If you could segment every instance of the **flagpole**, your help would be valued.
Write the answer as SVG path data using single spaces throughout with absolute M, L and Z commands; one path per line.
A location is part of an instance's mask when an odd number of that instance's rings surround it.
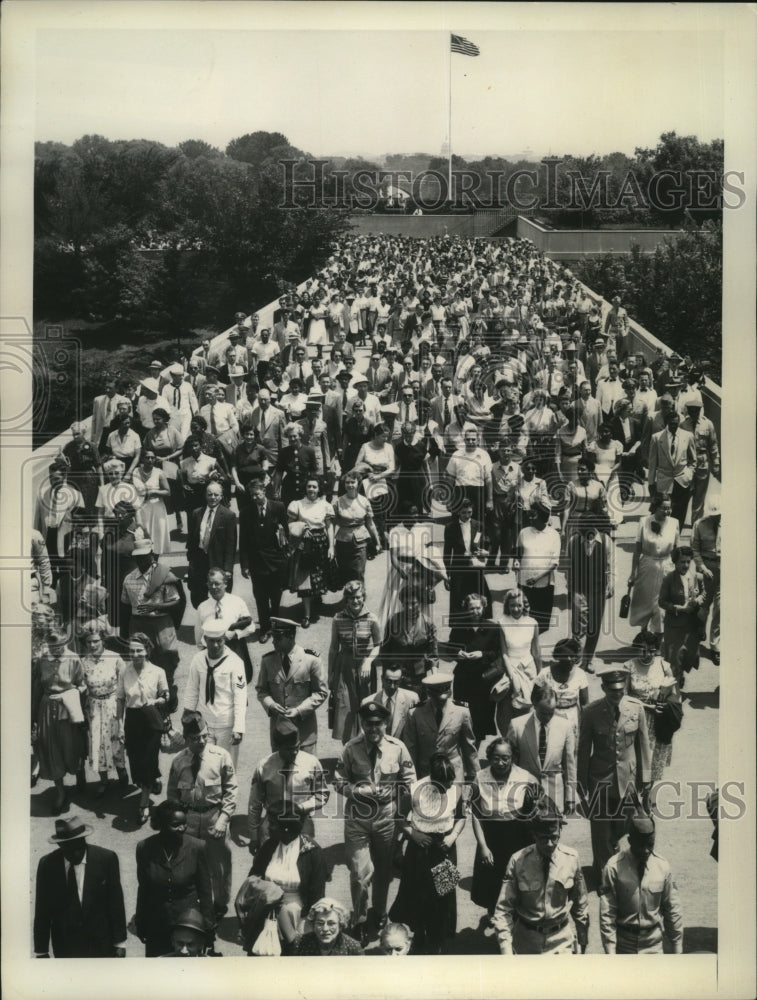
M 452 41 L 451 36 L 448 32 L 448 38 L 447 42 L 449 70 L 448 85 L 448 193 L 447 201 L 452 202 L 452 57 Z

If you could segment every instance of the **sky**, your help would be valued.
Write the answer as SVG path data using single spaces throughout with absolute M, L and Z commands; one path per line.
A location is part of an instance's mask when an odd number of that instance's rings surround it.
M 398 10 L 370 30 L 288 30 L 300 20 L 294 17 L 261 31 L 247 20 L 229 31 L 229 18 L 218 18 L 210 28 L 161 27 L 120 28 L 102 19 L 98 26 L 36 32 L 36 139 L 69 143 L 84 134 L 99 134 L 111 139 L 147 138 L 171 145 L 193 137 L 223 149 L 232 138 L 256 130 L 282 131 L 293 145 L 315 155 L 359 155 L 373 158 L 387 153 L 440 152 L 447 136 L 450 28 L 473 41 L 482 50 L 479 58 L 452 55 L 452 147 L 460 156 L 505 155 L 523 152 L 584 155 L 620 151 L 632 155 L 636 146 L 653 146 L 664 130 L 697 135 L 702 142 L 723 137 L 723 37 L 710 30 L 627 30 L 630 17 L 613 23 L 613 30 L 577 30 L 575 24 L 535 30 L 536 21 L 495 28 L 471 23 L 473 16 L 459 9 L 456 19 L 426 17 L 419 30 Z

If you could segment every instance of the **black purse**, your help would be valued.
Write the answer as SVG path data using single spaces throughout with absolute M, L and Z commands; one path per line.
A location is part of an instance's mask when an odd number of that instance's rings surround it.
M 619 618 L 623 619 L 627 619 L 630 611 L 631 595 L 631 586 L 629 586 L 627 592 L 621 599 L 619 613 Z

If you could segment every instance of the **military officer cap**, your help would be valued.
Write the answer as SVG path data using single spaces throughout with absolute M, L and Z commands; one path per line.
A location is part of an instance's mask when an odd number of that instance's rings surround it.
M 152 368 L 163 368 L 163 364 L 158 360 L 154 360 L 150 363 L 149 367 Z
M 192 907 L 182 911 L 171 924 L 171 929 L 186 928 L 205 934 L 206 930 L 205 922 L 201 914 L 197 908 Z
M 202 626 L 202 631 L 204 636 L 210 638 L 220 638 L 226 636 L 227 627 L 226 623 L 221 619 L 212 618 L 205 621 Z
M 432 689 L 439 689 L 447 686 L 451 686 L 453 679 L 452 674 L 440 672 L 435 672 L 429 674 L 423 678 L 422 683 L 425 687 Z
M 271 628 L 272 632 L 294 632 L 297 628 L 297 623 L 292 620 L 280 617 L 271 617 Z
M 625 688 L 626 683 L 629 675 L 629 671 L 625 667 L 616 665 L 609 665 L 596 672 L 600 679 L 603 687 L 612 689 Z
M 204 718 L 200 712 L 193 710 L 185 710 L 182 715 L 182 728 L 184 736 L 196 736 L 202 734 L 207 727 Z
M 547 795 L 543 795 L 536 802 L 530 818 L 532 825 L 539 827 L 550 827 L 556 825 L 564 825 L 565 821 L 562 813 L 552 798 Z
M 596 346 L 604 347 L 605 343 L 605 339 L 601 336 L 597 336 L 593 344 L 593 346 L 598 347 Z
M 389 717 L 389 712 L 384 706 L 374 701 L 370 701 L 361 705 L 359 709 L 359 715 L 362 720 L 368 722 L 385 722 Z
M 300 740 L 299 730 L 294 722 L 287 718 L 279 717 L 273 727 L 273 737 L 275 744 L 278 748 L 298 746 Z

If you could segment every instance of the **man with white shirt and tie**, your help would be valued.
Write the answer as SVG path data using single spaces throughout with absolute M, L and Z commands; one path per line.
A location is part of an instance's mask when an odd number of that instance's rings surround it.
M 401 389 L 399 401 L 399 414 L 393 428 L 392 438 L 397 441 L 401 439 L 402 433 L 402 425 L 407 423 L 416 424 L 418 420 L 414 394 L 412 386 L 407 385 Z
M 308 379 L 312 373 L 312 368 L 307 359 L 307 350 L 305 345 L 299 344 L 294 351 L 294 359 L 285 370 L 290 380 L 299 379 L 301 386 L 305 386 Z
M 183 711 L 199 711 L 207 724 L 210 741 L 228 751 L 236 771 L 240 744 L 244 736 L 247 701 L 247 684 L 243 661 L 226 647 L 227 622 L 213 618 L 206 621 L 202 629 L 206 650 L 196 654 L 190 662 L 182 707 Z
M 220 385 L 214 388 L 207 384 L 205 389 L 207 404 L 201 408 L 200 413 L 206 420 L 209 433 L 217 439 L 227 458 L 231 458 L 236 444 L 236 440 L 239 430 L 239 426 L 234 406 L 224 401 L 225 388 Z
M 261 388 L 258 397 L 258 410 L 252 414 L 252 425 L 258 434 L 258 442 L 271 454 L 273 462 L 277 459 L 279 451 L 282 446 L 282 439 L 283 429 L 286 423 L 286 417 L 282 410 L 273 405 L 270 390 L 266 388 Z
M 575 804 L 576 760 L 576 741 L 572 723 L 556 714 L 556 691 L 548 679 L 538 679 L 533 686 L 531 696 L 532 709 L 529 714 L 516 717 L 510 722 L 507 738 L 517 755 L 519 766 L 530 773 L 540 782 L 543 792 L 551 798 L 565 814 L 572 814 Z
M 672 514 L 678 521 L 682 532 L 687 510 L 692 493 L 692 488 L 697 459 L 695 439 L 693 434 L 679 427 L 679 415 L 675 409 L 671 409 L 668 414 L 665 428 L 651 436 L 649 451 L 648 485 L 652 496 L 662 493 L 671 495 Z
M 181 364 L 177 363 L 170 366 L 168 370 L 171 382 L 162 389 L 161 396 L 170 408 L 172 424 L 181 435 L 182 441 L 186 439 L 190 431 L 190 424 L 192 416 L 199 412 L 198 401 L 193 388 L 184 378 L 185 373 Z
M 419 697 L 415 692 L 404 689 L 400 685 L 403 675 L 402 666 L 389 662 L 383 665 L 381 689 L 373 693 L 363 700 L 362 704 L 374 702 L 384 707 L 388 713 L 386 728 L 387 734 L 402 741 L 407 720 L 412 711 L 419 703 Z
M 237 516 L 222 504 L 223 490 L 218 482 L 210 482 L 206 489 L 206 505 L 189 514 L 187 550 L 189 565 L 189 586 L 192 605 L 196 608 L 208 598 L 207 579 L 209 570 L 216 567 L 225 571 L 228 580 L 227 589 L 232 590 L 233 569 L 237 546 Z
M 608 422 L 613 416 L 615 403 L 624 398 L 625 394 L 622 383 L 618 377 L 619 367 L 617 361 L 609 361 L 608 366 L 608 373 L 606 378 L 598 377 L 596 388 L 596 397 L 603 419 Z

